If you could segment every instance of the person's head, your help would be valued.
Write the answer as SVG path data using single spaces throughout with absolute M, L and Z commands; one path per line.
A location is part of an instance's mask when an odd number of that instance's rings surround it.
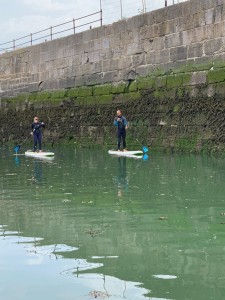
M 37 116 L 35 116 L 34 119 L 34 123 L 38 123 L 39 120 Z
M 117 110 L 117 116 L 120 117 L 122 116 L 122 111 L 121 110 Z

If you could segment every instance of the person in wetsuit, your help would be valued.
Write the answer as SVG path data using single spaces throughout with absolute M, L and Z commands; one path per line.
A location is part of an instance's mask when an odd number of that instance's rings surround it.
M 114 126 L 117 126 L 117 139 L 118 137 L 117 144 L 117 150 L 120 151 L 121 143 L 121 139 L 123 143 L 123 151 L 127 151 L 126 148 L 126 129 L 128 129 L 128 123 L 126 119 L 122 114 L 122 112 L 121 110 L 117 110 L 117 115 L 114 120 Z
M 44 122 L 39 122 L 39 121 L 38 117 L 35 117 L 31 127 L 32 127 L 32 132 L 34 144 L 33 151 L 35 152 L 37 148 L 37 143 L 39 147 L 39 152 L 43 151 L 42 150 L 42 127 L 46 127 L 45 126 Z

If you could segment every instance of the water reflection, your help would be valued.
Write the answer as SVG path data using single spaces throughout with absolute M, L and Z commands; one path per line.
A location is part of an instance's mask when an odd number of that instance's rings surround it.
M 127 173 L 127 166 L 126 168 L 127 158 L 125 157 L 119 157 L 117 158 L 118 166 L 118 174 L 115 178 L 115 183 L 117 187 L 117 195 L 118 197 L 122 197 L 124 193 L 125 193 L 128 191 L 129 187 L 129 179 Z
M 119 299 L 125 297 L 132 300 L 145 299 L 223 299 L 225 292 L 224 283 L 225 273 L 223 265 L 225 255 L 224 244 L 225 235 L 224 226 L 224 200 L 225 160 L 205 157 L 187 156 L 151 155 L 151 161 L 136 160 L 124 158 L 117 159 L 110 157 L 103 151 L 84 150 L 80 151 L 73 148 L 58 148 L 55 161 L 50 163 L 21 157 L 19 167 L 15 166 L 15 161 L 6 153 L 0 157 L 1 172 L 0 183 L 0 224 L 6 224 L 1 228 L 0 247 L 0 269 L 5 278 L 1 277 L 0 292 L 0 299 L 14 300 L 17 291 L 10 288 L 12 282 L 21 287 L 17 300 L 40 299 L 70 299 L 92 299 L 98 291 L 112 295 L 109 299 Z M 40 290 L 36 287 L 39 281 L 44 283 Z M 62 294 L 62 285 L 66 293 Z M 25 278 L 20 276 L 23 271 Z
M 103 267 L 103 263 L 95 262 L 89 262 L 85 259 L 78 258 L 76 253 L 78 248 L 65 245 L 67 244 L 44 245 L 44 239 L 40 238 L 24 237 L 20 236 L 18 232 L 5 231 L 7 226 L 2 225 L 0 228 L 0 252 L 1 260 L 0 266 L 3 270 L 7 267 L 4 262 L 13 257 L 15 258 L 15 249 L 16 251 L 16 259 L 20 258 L 23 262 L 22 266 L 26 271 L 23 276 L 23 280 L 24 284 L 19 287 L 23 290 L 24 286 L 29 280 L 29 276 L 32 276 L 32 273 L 35 269 L 35 277 L 38 278 L 41 276 L 43 282 L 47 281 L 50 285 L 52 284 L 48 277 L 49 273 L 45 268 L 51 265 L 50 261 L 55 261 L 54 266 L 54 273 L 56 268 L 64 280 L 52 274 L 54 282 L 54 290 L 48 295 L 48 299 L 59 299 L 60 291 L 56 283 L 68 282 L 68 276 L 73 281 L 72 285 L 63 287 L 67 288 L 67 292 L 63 292 L 63 299 L 71 299 L 71 294 L 77 299 L 94 299 L 98 298 L 103 299 L 131 299 L 145 299 L 144 295 L 150 292 L 141 287 L 141 283 L 135 282 L 124 281 L 117 278 L 99 273 L 88 273 L 93 270 Z M 7 287 L 12 283 L 2 279 L 2 288 L 0 288 L 0 296 L 4 296 L 4 299 L 14 299 L 10 291 Z M 44 299 L 46 296 L 43 286 L 39 287 L 38 297 Z M 28 299 L 29 292 L 29 288 L 26 288 L 26 293 L 22 293 L 17 299 Z M 31 299 L 36 299 L 34 295 Z M 70 257 L 66 257 L 69 253 Z M 4 235 L 4 240 L 1 239 Z M 13 280 L 14 276 L 10 278 Z

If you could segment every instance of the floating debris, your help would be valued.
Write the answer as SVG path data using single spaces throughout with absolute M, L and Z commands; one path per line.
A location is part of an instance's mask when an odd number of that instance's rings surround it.
M 105 299 L 110 297 L 110 296 L 107 292 L 97 291 L 93 290 L 95 291 L 91 291 L 89 294 L 89 296 L 91 296 L 93 298 L 98 299 L 96 298 L 101 299 Z
M 61 202 L 66 203 L 72 202 L 70 201 L 72 200 L 67 199 L 65 199 Z
M 102 231 L 94 229 L 91 228 L 91 229 L 86 230 L 85 233 L 90 235 L 90 236 L 94 238 L 95 237 L 105 232 L 103 231 Z
M 162 216 L 157 219 L 159 220 L 163 220 L 161 221 L 165 220 L 169 220 L 167 219 L 169 218 L 165 217 Z

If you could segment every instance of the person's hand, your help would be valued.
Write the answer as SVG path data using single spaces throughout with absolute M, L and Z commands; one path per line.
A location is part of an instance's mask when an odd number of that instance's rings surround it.
M 128 127 L 128 126 L 126 126 L 125 128 L 127 131 Z
M 121 122 L 121 118 L 117 118 L 117 121 Z
M 44 125 L 44 122 L 41 122 L 41 125 Z
M 31 135 L 33 135 L 33 132 L 31 132 Z

